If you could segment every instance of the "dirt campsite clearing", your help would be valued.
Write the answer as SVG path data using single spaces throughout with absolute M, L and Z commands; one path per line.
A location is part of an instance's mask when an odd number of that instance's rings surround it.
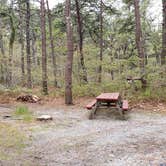
M 12 118 L 8 115 L 13 115 L 14 107 L 5 105 L 1 105 L 0 110 L 1 119 L 0 142 L 0 165 L 5 166 L 17 166 L 21 165 L 36 166 L 86 166 L 108 166 L 121 165 L 129 166 L 127 165 L 143 166 L 148 165 L 153 166 L 166 164 L 166 150 L 165 146 L 166 142 L 166 134 L 165 130 L 166 126 L 166 117 L 165 106 L 161 104 L 161 107 L 157 109 L 152 107 L 148 109 L 140 108 L 134 108 L 128 112 L 126 120 L 118 120 L 115 111 L 102 110 L 98 111 L 95 119 L 91 120 L 88 119 L 89 111 L 80 107 L 75 106 L 67 107 L 55 107 L 35 105 L 28 105 L 34 116 L 45 114 L 50 114 L 54 120 L 41 122 L 33 120 L 32 122 L 25 122 L 22 120 L 16 118 Z

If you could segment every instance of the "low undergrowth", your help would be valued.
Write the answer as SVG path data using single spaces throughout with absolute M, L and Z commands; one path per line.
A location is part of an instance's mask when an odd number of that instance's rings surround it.
M 82 97 L 94 97 L 104 92 L 120 92 L 123 97 L 128 99 L 132 101 L 147 100 L 155 100 L 159 101 L 166 102 L 166 92 L 165 77 L 159 75 L 149 74 L 147 78 L 147 87 L 144 91 L 141 87 L 141 82 L 139 81 L 135 81 L 134 84 L 131 84 L 126 81 L 126 77 L 120 78 L 114 79 L 116 80 L 105 79 L 100 83 L 95 82 L 91 82 L 79 84 L 75 82 L 73 82 L 73 86 L 72 90 L 74 99 L 75 98 Z M 40 97 L 44 101 L 48 101 L 55 98 L 64 97 L 64 87 L 58 88 L 50 87 L 49 85 L 49 95 L 45 96 L 42 94 L 41 87 L 35 87 L 32 89 L 28 89 L 20 87 L 16 87 L 11 89 L 8 89 L 0 88 L 0 97 L 1 103 L 5 102 L 9 102 L 16 99 L 20 94 L 34 94 Z

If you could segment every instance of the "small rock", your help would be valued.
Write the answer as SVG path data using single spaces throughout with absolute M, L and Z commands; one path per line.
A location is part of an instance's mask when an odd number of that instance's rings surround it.
M 35 159 L 39 159 L 39 160 L 43 158 L 39 156 L 34 156 Z
M 11 115 L 5 115 L 4 114 L 3 119 L 11 118 Z
M 53 120 L 53 119 L 50 115 L 42 115 L 36 118 L 39 122 L 40 121 Z

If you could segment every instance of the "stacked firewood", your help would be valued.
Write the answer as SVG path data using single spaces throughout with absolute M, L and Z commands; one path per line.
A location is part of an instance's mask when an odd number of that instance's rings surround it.
M 34 95 L 22 95 L 18 96 L 16 100 L 19 101 L 23 102 L 36 103 L 40 101 L 41 100 L 38 96 Z

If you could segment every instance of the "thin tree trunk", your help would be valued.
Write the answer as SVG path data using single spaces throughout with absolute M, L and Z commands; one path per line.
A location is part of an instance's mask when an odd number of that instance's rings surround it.
M 100 62 L 98 72 L 99 76 L 98 77 L 98 82 L 101 83 L 102 79 L 102 67 L 103 53 L 103 2 L 104 1 L 100 0 L 100 51 L 99 58 Z
M 142 41 L 144 48 L 143 46 L 144 52 L 144 57 L 145 55 L 144 60 L 144 65 L 148 65 L 148 56 L 147 47 L 147 43 L 146 39 L 147 37 L 146 28 L 145 24 L 146 26 L 146 19 L 147 21 L 146 15 L 147 17 L 147 10 L 148 12 L 147 7 L 145 7 L 142 12 L 143 16 L 142 18 L 144 26 L 144 29 L 142 30 L 144 30 L 142 35 L 143 37 L 142 36 Z M 145 6 L 149 6 L 150 2 L 150 0 L 144 0 L 146 1 L 142 1 L 143 5 Z
M 36 35 L 33 29 L 32 32 L 32 54 L 33 64 L 35 67 L 37 63 L 36 60 L 37 62 L 36 53 Z
M 136 37 L 136 44 L 138 52 L 138 53 L 140 60 L 140 66 L 141 74 L 142 76 L 145 72 L 145 68 L 144 61 L 145 56 L 143 46 L 142 36 L 142 32 L 140 18 L 139 2 L 139 0 L 134 0 L 135 15 L 136 29 L 136 35 L 135 33 Z
M 0 31 L 0 46 L 2 55 L 6 54 L 5 53 L 3 41 L 3 36 Z M 0 19 L 0 21 L 1 21 L 1 20 Z
M 148 65 L 148 56 L 146 46 L 146 38 L 145 40 L 146 37 L 144 33 L 143 41 L 144 42 L 142 42 L 145 48 L 144 49 L 144 57 L 145 55 L 144 60 L 144 64 L 147 65 Z
M 48 18 L 49 28 L 49 32 L 50 42 L 51 50 L 52 62 L 53 68 L 54 82 L 54 86 L 57 87 L 57 70 L 56 59 L 54 47 L 54 41 L 52 31 L 52 19 L 51 12 L 49 8 L 49 5 L 48 0 L 46 0 L 47 6 L 47 12 Z
M 162 46 L 161 61 L 161 65 L 165 65 L 165 61 L 166 49 L 166 0 L 162 0 L 163 10 L 163 17 L 162 32 Z
M 3 40 L 3 36 L 1 31 L 0 30 L 1 35 L 0 33 L 0 40 L 1 46 L 0 44 L 2 56 L 1 69 L 1 82 L 5 84 L 7 84 L 7 71 L 8 73 L 7 69 L 7 65 L 8 67 L 7 62 L 7 58 L 5 54 L 5 50 Z
M 44 95 L 47 95 L 48 93 L 47 77 L 47 62 L 46 47 L 46 36 L 45 21 L 45 4 L 44 0 L 41 0 L 41 27 L 42 43 L 42 86 Z
M 110 65 L 111 67 L 114 61 L 114 57 L 112 52 L 113 48 L 111 44 L 110 48 L 111 52 L 110 50 Z M 110 69 L 111 79 L 114 80 L 114 70 L 112 69 Z M 112 40 L 112 42 L 113 42 L 113 41 Z
M 12 73 L 13 69 L 12 71 L 13 65 L 13 47 L 15 39 L 15 29 L 13 19 L 13 10 L 12 13 L 9 17 L 10 19 L 10 23 L 11 31 L 9 43 L 9 52 L 8 67 L 8 74 L 7 79 L 8 77 L 7 84 L 8 86 L 12 86 L 12 80 L 13 82 L 12 77 L 13 71 Z
M 21 50 L 20 49 L 21 53 L 21 73 L 22 77 L 21 75 L 22 79 L 22 84 L 24 82 L 25 76 L 25 70 L 24 55 L 24 40 L 23 33 L 24 35 L 23 28 L 24 28 L 23 23 L 24 21 L 23 16 L 21 12 L 22 7 L 21 6 L 21 2 L 19 2 L 19 12 L 20 26 L 20 37 L 19 35 L 20 40 Z
M 13 82 L 12 78 L 12 74 L 13 74 L 12 70 L 13 66 L 13 48 L 15 37 L 15 31 L 13 19 L 13 13 L 12 9 L 13 11 L 14 2 L 15 1 L 11 0 L 11 4 L 10 5 L 11 9 L 11 13 L 12 13 L 10 17 L 10 23 L 11 31 L 9 43 L 9 52 L 8 67 L 8 81 L 7 83 L 9 87 L 12 85 L 12 80 Z
M 31 56 L 30 52 L 31 54 L 30 49 L 30 1 L 28 0 L 26 0 L 26 46 L 27 62 L 27 86 L 28 88 L 32 88 L 31 72 Z
M 2 32 L 0 30 L 0 45 L 2 57 L 2 61 L 0 65 L 1 67 L 1 74 L 0 79 L 1 83 L 4 83 L 5 79 L 4 74 L 6 73 L 4 71 L 5 67 L 4 60 L 5 62 L 4 56 L 5 58 L 5 53 L 4 49 L 3 38 Z M 0 21 L 1 21 L 1 20 L 0 19 Z
M 66 29 L 67 27 L 67 56 L 65 68 L 65 103 L 68 105 L 73 104 L 72 97 L 72 71 L 73 55 L 73 34 L 71 22 L 71 13 L 70 8 L 71 2 L 70 0 L 66 0 L 65 9 Z
M 9 57 L 8 70 L 8 77 L 7 84 L 10 88 L 12 85 L 12 80 L 13 82 L 12 77 L 13 71 L 12 73 L 13 63 L 13 45 L 12 45 L 10 46 L 9 47 Z
M 22 82 L 24 82 L 25 76 L 25 64 L 24 51 L 24 41 L 22 41 L 21 46 L 21 68 L 22 78 Z
M 87 77 L 87 73 L 84 61 L 83 48 L 83 32 L 82 21 L 80 13 L 80 9 L 79 2 L 78 0 L 75 0 L 76 5 L 77 21 L 77 27 L 79 39 L 79 46 L 80 62 L 83 74 L 82 73 L 81 78 L 84 82 L 88 82 Z

